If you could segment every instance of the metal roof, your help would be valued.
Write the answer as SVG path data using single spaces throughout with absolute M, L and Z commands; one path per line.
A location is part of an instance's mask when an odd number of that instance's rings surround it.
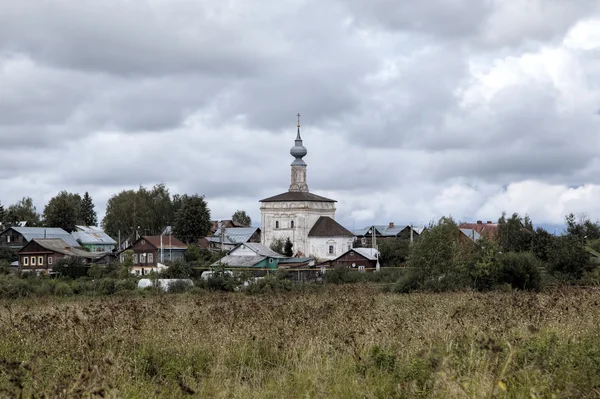
M 381 255 L 380 254 L 379 251 L 373 248 L 352 248 L 351 251 L 355 251 L 357 253 L 370 260 L 377 260 L 377 257 Z
M 67 244 L 72 247 L 77 247 L 81 245 L 68 233 L 64 230 L 60 228 L 38 227 L 20 227 L 14 226 L 10 228 L 22 235 L 27 242 L 29 242 L 34 239 L 61 239 Z
M 240 245 L 242 245 L 248 248 L 254 252 L 258 255 L 262 256 L 266 256 L 278 258 L 283 258 L 284 256 L 274 251 L 262 244 L 258 243 L 244 243 Z
M 251 267 L 257 264 L 267 258 L 267 256 L 253 256 L 249 255 L 245 256 L 235 255 L 228 255 L 216 262 L 211 265 L 213 267 L 219 266 L 220 264 L 233 267 Z
M 379 234 L 384 237 L 390 237 L 397 236 L 399 233 L 408 228 L 410 232 L 410 225 L 396 225 L 390 228 L 389 225 L 371 225 L 373 226 L 368 226 L 361 229 L 355 230 L 355 236 L 363 236 L 370 235 L 369 231 L 374 227 Z M 413 231 L 419 235 L 425 230 L 425 227 L 420 227 L 412 226 Z
M 109 236 L 101 229 L 97 227 L 75 226 L 81 231 L 76 231 L 71 234 L 77 241 L 84 245 L 117 245 L 117 243 L 114 239 Z
M 474 229 L 460 228 L 460 231 L 468 237 L 474 241 L 476 241 L 481 238 L 481 234 L 480 234 L 475 230 Z
M 105 255 L 105 253 L 93 252 L 89 252 L 78 248 L 74 248 L 68 245 L 64 240 L 60 239 L 34 239 L 33 241 L 42 247 L 48 250 L 70 256 L 75 256 L 92 259 Z M 28 248 L 26 246 L 18 253 L 28 253 L 28 251 L 23 251 Z
M 249 241 L 251 237 L 255 234 L 258 228 L 254 227 L 234 227 L 230 228 L 225 228 L 225 241 L 229 240 L 230 242 L 235 243 L 245 243 Z M 217 242 L 220 242 L 220 234 L 221 230 L 219 227 L 216 231 L 212 237 L 209 237 L 209 241 L 216 242 L 212 240 L 217 237 Z

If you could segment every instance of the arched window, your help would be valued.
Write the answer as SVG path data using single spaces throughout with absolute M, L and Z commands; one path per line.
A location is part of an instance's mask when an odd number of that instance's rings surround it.
M 294 221 L 291 221 L 291 228 L 292 228 L 296 227 L 294 225 Z
M 278 229 L 279 227 L 279 221 L 276 221 L 275 224 L 275 228 Z

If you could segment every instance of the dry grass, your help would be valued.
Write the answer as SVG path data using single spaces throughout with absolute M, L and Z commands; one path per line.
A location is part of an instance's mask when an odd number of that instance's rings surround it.
M 366 286 L 328 287 L 321 292 L 255 296 L 215 293 L 128 298 L 122 297 L 22 300 L 0 302 L 0 396 L 47 397 L 180 397 L 189 396 L 235 398 L 334 397 L 345 398 L 432 397 L 437 398 L 500 397 L 600 397 L 600 290 L 574 289 L 547 294 L 525 293 L 505 293 L 385 294 Z

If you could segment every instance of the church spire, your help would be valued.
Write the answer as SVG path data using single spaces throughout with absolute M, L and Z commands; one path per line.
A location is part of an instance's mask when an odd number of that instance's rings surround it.
M 300 133 L 300 115 L 298 112 L 297 136 L 295 141 L 295 145 L 291 148 L 290 153 L 295 159 L 291 165 L 291 182 L 289 190 L 291 192 L 308 192 L 308 187 L 306 181 L 306 164 L 302 158 L 307 155 L 307 149 L 303 146 L 303 142 Z

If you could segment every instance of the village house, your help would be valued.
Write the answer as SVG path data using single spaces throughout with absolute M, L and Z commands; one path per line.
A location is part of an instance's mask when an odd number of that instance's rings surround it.
M 416 240 L 423 232 L 427 228 L 423 227 L 419 227 L 408 225 L 400 225 L 396 226 L 394 222 L 391 222 L 387 225 L 371 225 L 355 231 L 354 233 L 356 237 L 355 247 L 373 247 L 373 235 L 376 242 L 382 240 L 394 238 L 400 238 L 412 241 Z
M 262 269 L 277 270 L 280 260 L 285 259 L 286 257 L 273 251 L 269 248 L 259 243 L 252 243 L 249 242 L 245 243 L 239 244 L 224 257 L 210 266 L 213 267 L 218 267 L 222 266 L 230 268 L 251 268 Z
M 58 239 L 62 240 L 70 247 L 78 247 L 79 243 L 67 232 L 61 228 L 41 227 L 27 227 L 13 226 L 0 233 L 0 246 L 6 246 L 17 251 L 24 247 L 28 243 L 35 239 Z
M 231 227 L 221 230 L 221 228 L 217 229 L 213 235 L 202 240 L 206 244 L 200 246 L 213 251 L 229 251 L 235 248 L 238 244 L 251 242 L 252 243 L 260 243 L 261 239 L 261 229 L 256 227 Z
M 362 272 L 379 270 L 379 262 L 380 254 L 378 250 L 371 248 L 351 248 L 336 258 L 325 262 L 322 262 L 316 265 L 319 268 L 331 268 L 344 267 Z
M 478 233 L 482 237 L 484 237 L 489 240 L 492 241 L 496 240 L 497 236 L 498 224 L 488 220 L 485 224 L 482 220 L 479 220 L 475 223 L 460 223 L 458 227 L 461 229 L 469 229 L 473 230 Z
M 61 239 L 32 239 L 22 248 L 18 252 L 20 269 L 23 271 L 41 273 L 50 273 L 54 265 L 61 259 L 67 257 L 78 257 L 82 259 L 87 263 L 92 263 L 98 258 L 104 255 L 99 253 L 92 253 L 76 247 L 72 247 Z
M 170 261 L 184 260 L 184 255 L 187 250 L 187 246 L 176 238 L 172 236 L 142 236 L 126 249 L 133 251 L 133 264 L 132 273 L 140 275 L 145 275 L 153 271 L 158 271 L 160 265 Z M 121 263 L 125 260 L 125 254 L 121 251 L 120 258 Z
M 117 242 L 109 236 L 100 228 L 93 226 L 76 226 L 77 230 L 71 233 L 74 239 L 84 248 L 91 252 L 111 252 L 117 248 Z

